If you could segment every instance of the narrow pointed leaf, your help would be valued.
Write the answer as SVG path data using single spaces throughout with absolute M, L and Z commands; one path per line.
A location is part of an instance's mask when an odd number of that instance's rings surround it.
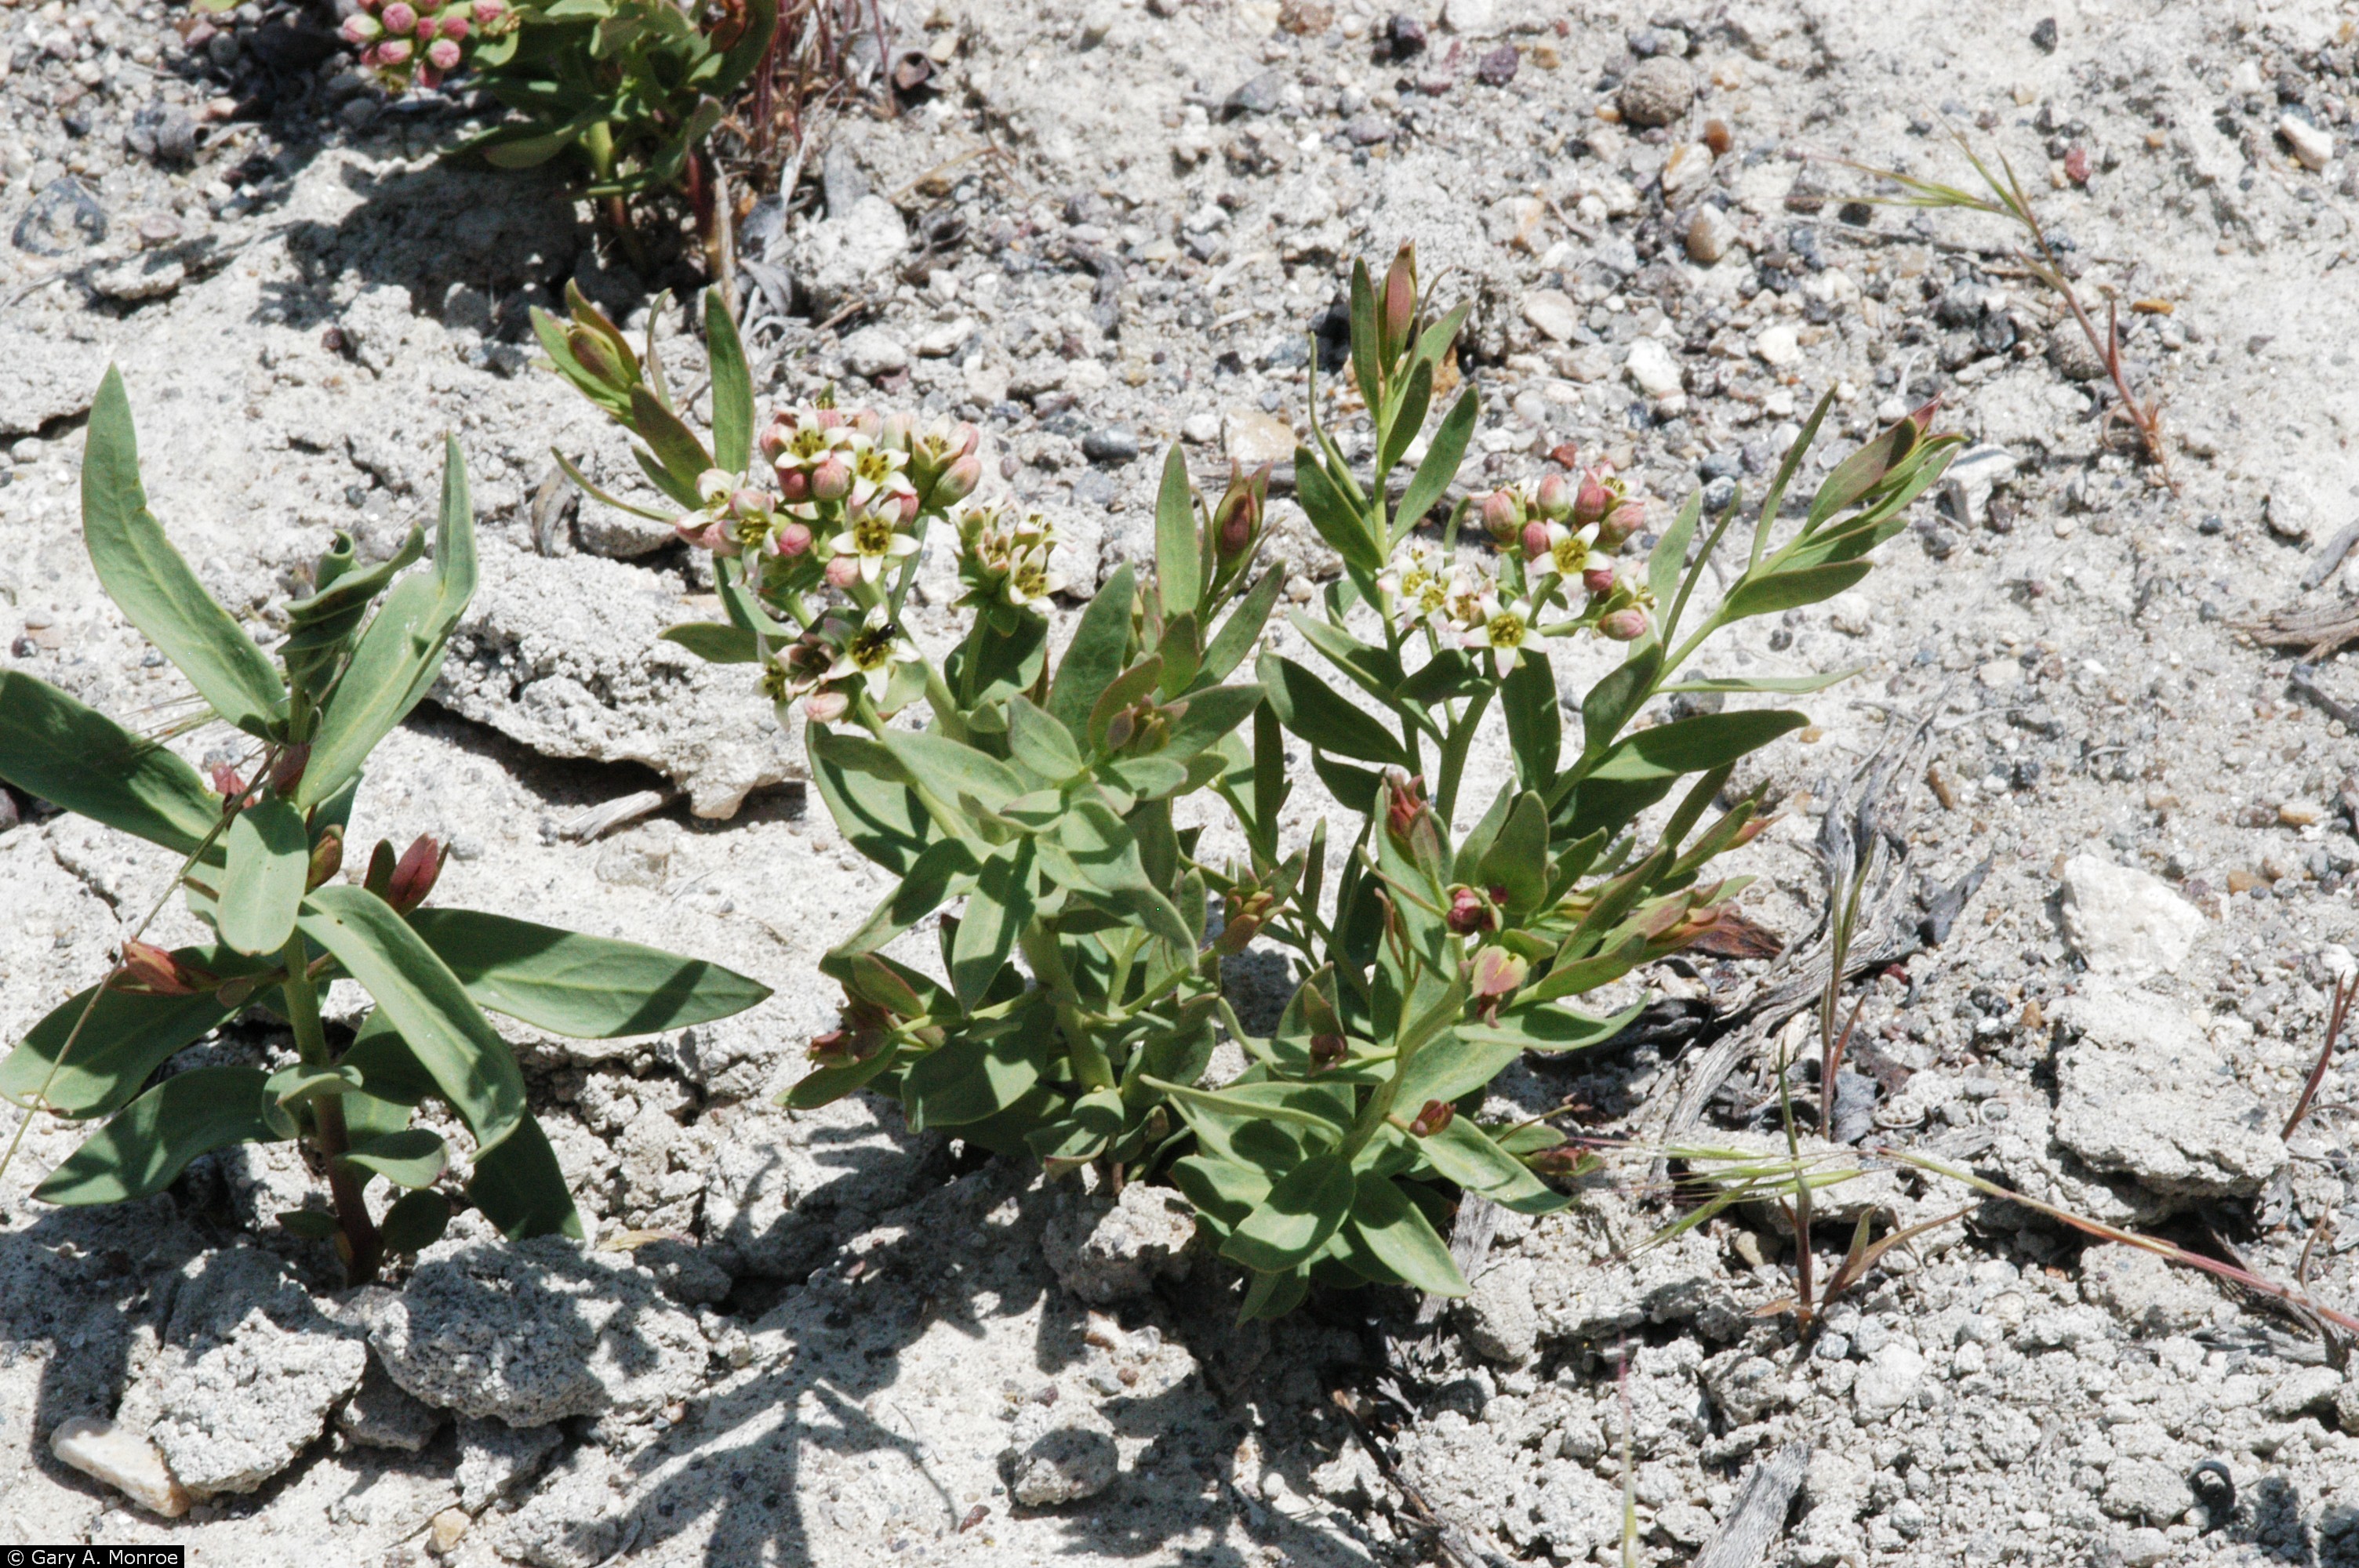
M 441 1138 L 426 1129 L 409 1129 L 355 1142 L 342 1158 L 346 1164 L 384 1177 L 397 1186 L 415 1189 L 429 1186 L 440 1178 L 447 1163 L 447 1150 Z
M 1169 451 L 1158 492 L 1156 516 L 1158 583 L 1166 612 L 1173 617 L 1193 613 L 1201 600 L 1201 551 L 1193 496 L 1181 448 L 1176 444 Z
M 264 1073 L 255 1067 L 202 1067 L 178 1074 L 140 1097 L 94 1133 L 33 1191 L 36 1198 L 63 1206 L 110 1203 L 147 1196 L 162 1190 L 198 1155 L 241 1142 L 277 1141 L 264 1116 Z
M 110 598 L 185 676 L 221 719 L 251 734 L 266 738 L 282 714 L 287 694 L 273 664 L 223 608 L 209 595 L 149 511 L 140 477 L 131 410 L 119 371 L 110 368 L 95 397 L 89 420 L 82 477 L 84 539 L 94 568 Z
M 752 630 L 720 622 L 689 622 L 669 627 L 658 633 L 659 639 L 679 645 L 710 664 L 752 664 L 759 661 L 759 650 L 756 635 Z
M 1395 541 L 1411 532 L 1441 496 L 1457 473 L 1473 431 L 1480 406 L 1478 395 L 1470 387 L 1454 405 L 1434 434 L 1427 452 L 1405 491 L 1393 526 Z
M 1498 1147 L 1470 1118 L 1458 1117 L 1436 1133 L 1418 1141 L 1419 1150 L 1445 1179 L 1522 1214 L 1546 1214 L 1570 1206 L 1568 1199 L 1546 1186 L 1522 1162 Z
M 105 1115 L 129 1102 L 158 1066 L 223 1023 L 238 1010 L 223 1006 L 210 990 L 181 998 L 107 991 L 98 1000 L 71 1053 L 59 1059 L 95 988 L 88 988 L 70 998 L 37 1022 L 0 1064 L 0 1098 L 30 1107 L 48 1083 L 47 1107 L 57 1115 L 78 1119 Z M 221 946 L 177 948 L 175 958 L 223 978 L 255 973 L 267 967 Z
M 161 745 L 141 741 L 103 715 L 34 676 L 0 671 L 0 779 L 69 810 L 183 854 L 192 851 L 217 823 L 220 803 L 191 765 Z
M 1469 1287 L 1447 1247 L 1419 1210 L 1390 1178 L 1360 1179 L 1351 1209 L 1350 1227 L 1356 1239 L 1405 1282 L 1430 1294 L 1454 1298 L 1467 1295 Z
M 1352 1210 L 1356 1183 L 1349 1162 L 1337 1154 L 1321 1154 L 1311 1157 L 1274 1182 L 1268 1197 L 1240 1223 L 1221 1250 L 1223 1255 L 1247 1268 L 1266 1271 L 1288 1271 L 1313 1257 L 1335 1233 Z
M 584 1233 L 562 1170 L 543 1130 L 527 1115 L 496 1146 L 478 1151 L 466 1195 L 503 1235 L 512 1239 L 559 1233 L 580 1240 Z
M 1121 674 L 1127 662 L 1135 586 L 1131 566 L 1126 562 L 1118 567 L 1082 614 L 1071 640 L 1060 662 L 1049 694 L 1048 711 L 1076 737 L 1087 732 L 1091 713 L 1101 693 Z
M 430 907 L 412 911 L 408 924 L 479 1005 L 571 1038 L 603 1039 L 677 1029 L 736 1014 L 769 998 L 770 988 L 716 964 L 632 942 L 556 928 L 485 912 Z
M 708 351 L 712 380 L 712 438 L 717 466 L 734 475 L 743 473 L 751 464 L 755 415 L 754 391 L 743 343 L 717 287 L 706 290 L 705 304 Z
M 984 862 L 952 942 L 950 968 L 954 991 L 962 1008 L 976 1007 L 1007 960 L 1020 931 L 1032 915 L 1034 903 L 1033 840 L 1022 838 L 1003 848 Z

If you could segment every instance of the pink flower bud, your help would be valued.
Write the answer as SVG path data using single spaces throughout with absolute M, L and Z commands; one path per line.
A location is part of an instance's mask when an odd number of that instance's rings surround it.
M 397 913 L 406 913 L 422 903 L 436 883 L 447 852 L 430 835 L 420 835 L 397 862 L 385 898 Z
M 1480 892 L 1463 886 L 1452 890 L 1451 904 L 1445 915 L 1445 923 L 1452 932 L 1463 935 L 1488 929 L 1495 924 L 1492 909 Z
M 387 38 L 375 46 L 375 64 L 389 68 L 397 68 L 408 62 L 414 50 L 410 39 L 400 38 Z
M 346 41 L 355 46 L 366 46 L 377 39 L 383 33 L 382 24 L 375 17 L 363 14 L 356 14 L 346 18 L 341 26 L 340 32 Z
M 1455 1107 L 1450 1102 L 1435 1098 L 1429 1099 L 1408 1124 L 1408 1130 L 1414 1136 L 1422 1140 L 1444 1130 L 1455 1118 Z
M 849 416 L 847 422 L 855 432 L 868 437 L 873 440 L 879 437 L 884 427 L 883 416 L 872 408 L 862 408 Z
M 810 529 L 801 523 L 790 522 L 780 527 L 773 536 L 778 555 L 789 558 L 799 557 L 809 552 L 813 545 L 813 536 Z
M 476 24 L 487 27 L 495 23 L 506 15 L 507 7 L 505 0 L 473 0 L 472 10 Z
M 1575 525 L 1584 525 L 1601 521 L 1613 505 L 1614 496 L 1603 481 L 1599 470 L 1593 470 L 1583 475 L 1576 495 L 1572 515 Z
M 1618 500 L 1600 524 L 1599 543 L 1608 549 L 1616 548 L 1640 530 L 1645 521 L 1646 503 L 1643 498 L 1623 497 Z
M 1495 544 L 1504 546 L 1514 539 L 1523 520 L 1520 503 L 1511 491 L 1500 489 L 1488 493 L 1480 503 L 1480 517 L 1484 530 Z
M 984 472 L 979 460 L 970 455 L 962 456 L 950 465 L 937 480 L 929 500 L 938 507 L 952 504 L 971 494 L 980 483 Z
M 825 569 L 825 579 L 830 586 L 844 589 L 859 578 L 858 561 L 854 557 L 839 555 L 830 559 Z
M 915 523 L 919 509 L 919 503 L 914 493 L 901 494 L 897 499 L 898 525 L 906 528 Z
M 273 789 L 282 795 L 289 795 L 299 782 L 307 766 L 311 747 L 307 743 L 290 747 L 279 754 L 270 772 L 270 780 Z
M 386 30 L 397 36 L 408 36 L 416 29 L 419 19 L 417 9 L 406 0 L 391 0 L 382 8 L 381 20 Z
M 977 427 L 970 422 L 961 421 L 952 427 L 952 447 L 960 457 L 971 457 L 975 453 L 979 445 L 981 432 Z
M 815 693 L 805 700 L 804 708 L 807 717 L 814 722 L 828 723 L 837 720 L 849 709 L 850 695 L 841 690 L 828 689 Z
M 789 503 L 799 503 L 810 498 L 810 482 L 808 471 L 799 468 L 781 468 L 777 471 L 781 500 Z
M 772 509 L 772 500 L 766 492 L 749 487 L 734 490 L 729 498 L 729 503 L 733 512 L 740 515 L 766 514 Z
M 1600 564 L 1587 567 L 1582 574 L 1583 589 L 1592 595 L 1602 595 L 1612 591 L 1615 582 L 1614 571 L 1610 565 Z
M 1537 559 L 1548 553 L 1550 546 L 1548 524 L 1537 519 L 1525 524 L 1521 535 L 1523 550 L 1527 559 Z
M 184 963 L 168 950 L 139 941 L 126 941 L 120 955 L 124 977 L 119 989 L 153 995 L 185 997 L 218 985 L 217 977 L 195 966 Z
M 1536 492 L 1536 505 L 1541 515 L 1552 522 L 1563 522 L 1572 512 L 1575 496 L 1574 488 L 1564 475 L 1553 472 L 1544 476 L 1538 483 Z
M 810 472 L 810 492 L 812 498 L 823 502 L 841 501 L 850 492 L 853 478 L 850 466 L 838 455 L 832 454 Z
M 443 38 L 456 42 L 466 38 L 470 30 L 468 19 L 463 16 L 454 12 L 442 17 L 439 25 Z
M 876 438 L 878 446 L 887 450 L 906 452 L 911 449 L 911 438 L 915 427 L 915 417 L 905 411 L 897 411 L 884 420 Z
M 429 92 L 437 88 L 441 84 L 443 73 L 429 63 L 420 62 L 414 79 L 417 86 Z
M 1387 360 L 1397 357 L 1406 347 L 1414 324 L 1417 298 L 1414 245 L 1404 243 L 1387 272 L 1379 305 L 1379 331 L 1381 351 Z
M 247 787 L 237 770 L 227 764 L 215 764 L 209 771 L 209 780 L 215 793 L 226 799 L 235 799 L 245 795 Z
M 446 72 L 456 70 L 461 61 L 462 52 L 458 43 L 447 38 L 439 38 L 429 45 L 425 52 L 429 67 L 434 70 Z
M 1599 633 L 1610 640 L 1620 642 L 1635 641 L 1647 633 L 1648 623 L 1646 612 L 1635 605 L 1610 613 L 1602 618 L 1598 625 Z

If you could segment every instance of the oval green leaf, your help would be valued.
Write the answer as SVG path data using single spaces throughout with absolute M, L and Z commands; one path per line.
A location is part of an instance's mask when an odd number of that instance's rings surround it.
M 146 1197 L 164 1189 L 198 1155 L 241 1142 L 277 1141 L 263 1114 L 265 1073 L 249 1067 L 206 1067 L 178 1074 L 137 1098 L 91 1137 L 33 1191 L 36 1198 L 63 1206 L 91 1205 Z
M 287 945 L 305 889 L 310 859 L 304 817 L 286 800 L 273 798 L 247 806 L 233 821 L 226 836 L 227 860 L 216 909 L 215 920 L 224 941 L 235 950 L 251 956 L 274 952 Z
M 16 672 L 0 672 L 0 778 L 41 799 L 185 855 L 194 850 L 218 823 L 220 803 L 190 763 L 159 744 L 140 740 L 98 712 L 41 680 Z
M 421 907 L 408 916 L 409 926 L 481 1006 L 568 1037 L 600 1039 L 671 1030 L 733 1015 L 765 1000 L 770 988 L 718 965 L 624 940 L 594 936 L 478 911 Z

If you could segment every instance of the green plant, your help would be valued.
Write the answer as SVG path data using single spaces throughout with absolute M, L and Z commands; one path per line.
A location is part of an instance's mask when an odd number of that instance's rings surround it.
M 682 535 L 712 549 L 731 622 L 665 633 L 711 658 L 755 663 L 779 702 L 803 700 L 813 781 L 849 840 L 899 886 L 821 966 L 846 989 L 842 1027 L 811 1043 L 814 1068 L 788 1097 L 810 1106 L 865 1087 L 897 1095 L 911 1122 L 1064 1169 L 1096 1162 L 1119 1178 L 1166 1175 L 1192 1199 L 1224 1255 L 1249 1271 L 1248 1316 L 1286 1311 L 1314 1279 L 1465 1290 L 1436 1226 L 1461 1190 L 1532 1213 L 1564 1203 L 1537 1174 L 1578 1162 L 1545 1125 L 1478 1126 L 1484 1087 L 1522 1052 L 1579 1049 L 1622 1026 L 1562 1005 L 1691 940 L 1718 920 L 1740 884 L 1701 881 L 1709 862 L 1758 830 L 1756 796 L 1695 831 L 1742 756 L 1806 722 L 1801 714 L 1745 708 L 1633 727 L 1656 695 L 1810 692 L 1841 676 L 1711 680 L 1681 673 L 1712 632 L 1738 620 L 1819 601 L 1857 582 L 1957 443 L 1927 435 L 1928 408 L 1834 467 L 1799 522 L 1781 524 L 1782 501 L 1828 406 L 1822 401 L 1779 470 L 1728 592 L 1680 636 L 1709 561 L 1737 514 L 1732 501 L 1690 563 L 1701 508 L 1691 501 L 1642 564 L 1625 556 L 1644 514 L 1609 471 L 1558 475 L 1458 505 L 1436 538 L 1419 532 L 1455 477 L 1479 409 L 1471 390 L 1438 423 L 1396 506 L 1389 483 L 1422 430 L 1464 308 L 1429 320 L 1406 250 L 1381 283 L 1353 272 L 1352 367 L 1373 424 L 1373 470 L 1357 472 L 1317 419 L 1294 467 L 1304 511 L 1346 567 L 1321 608 L 1290 618 L 1323 671 L 1266 649 L 1241 680 L 1277 599 L 1277 573 L 1254 574 L 1266 476 L 1235 474 L 1217 503 L 1197 498 L 1175 448 L 1158 498 L 1154 581 L 1118 568 L 1081 613 L 1060 657 L 1049 657 L 1050 530 L 974 489 L 973 431 L 810 406 L 775 421 L 756 443 L 752 394 L 726 314 L 708 307 L 716 426 L 710 449 L 681 420 L 657 370 L 585 303 L 538 325 L 558 370 L 636 435 L 641 470 L 680 507 Z M 939 667 L 905 639 L 898 615 L 932 525 L 954 526 L 972 627 Z M 1250 1033 L 1222 994 L 1220 961 L 1259 937 L 1288 952 L 1297 989 L 1266 1037 Z M 1625 661 L 1586 695 L 1579 747 L 1564 746 L 1549 644 L 1589 633 L 1626 644 Z M 1354 826 L 1284 841 L 1290 732 Z M 1495 708 L 1515 773 L 1463 834 L 1454 829 L 1469 751 Z M 1209 791 L 1249 846 L 1240 861 L 1211 864 L 1175 806 Z M 1225 1085 L 1202 1084 L 1222 1027 L 1251 1064 Z M 939 967 L 925 969 L 886 950 L 930 919 Z M 1667 816 L 1640 818 L 1687 784 Z M 923 700 L 925 724 L 891 721 Z
M 0 776 L 18 788 L 184 857 L 173 884 L 216 941 L 168 951 L 143 941 L 164 900 L 146 913 L 103 979 L 44 1017 L 0 1064 L 0 1094 L 28 1111 L 103 1122 L 34 1193 L 66 1206 L 119 1201 L 161 1191 L 199 1154 L 236 1143 L 298 1141 L 327 1179 L 332 1207 L 281 1216 L 290 1231 L 332 1239 L 352 1280 L 370 1279 L 386 1253 L 411 1251 L 438 1237 L 450 1216 L 444 1140 L 412 1119 L 429 1098 L 448 1102 L 475 1146 L 464 1197 L 509 1236 L 581 1231 L 561 1171 L 527 1103 L 519 1066 L 483 1010 L 576 1038 L 648 1033 L 729 1015 L 763 1000 L 767 989 L 726 969 L 638 946 L 467 910 L 420 907 L 437 881 L 444 851 L 426 837 L 399 856 L 380 841 L 358 882 L 339 881 L 346 824 L 367 756 L 428 691 L 477 579 L 472 508 L 456 442 L 449 446 L 432 565 L 419 529 L 391 559 L 364 567 L 342 534 L 318 563 L 310 594 L 288 606 L 289 633 L 272 658 L 206 593 L 147 508 L 123 381 L 111 371 L 93 402 L 82 470 L 83 535 L 101 586 L 187 679 L 212 714 L 251 742 L 246 767 L 217 766 L 209 782 L 179 757 L 29 675 L 0 672 Z M 291 1026 L 298 1059 L 274 1072 L 234 1065 L 158 1069 L 248 1007 L 266 1007 Z M 342 1050 L 332 1044 L 320 1012 L 321 989 L 338 978 L 355 980 L 375 1004 Z M 405 1193 L 375 1217 L 367 1188 L 379 1176 Z

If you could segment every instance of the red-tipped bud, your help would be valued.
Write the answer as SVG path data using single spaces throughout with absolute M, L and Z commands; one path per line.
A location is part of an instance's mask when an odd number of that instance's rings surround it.
M 454 13 L 442 17 L 440 24 L 440 36 L 445 39 L 456 42 L 464 40 L 470 32 L 470 23 L 464 16 Z
M 789 522 L 778 528 L 773 537 L 778 554 L 783 557 L 793 558 L 801 557 L 812 548 L 813 536 L 809 527 L 799 522 Z
M 424 903 L 437 881 L 447 852 L 430 835 L 420 835 L 397 862 L 384 898 L 397 912 L 405 914 Z
M 1481 503 L 1479 515 L 1484 531 L 1495 545 L 1505 548 L 1515 540 L 1524 521 L 1523 508 L 1518 498 L 1510 491 L 1503 488 L 1493 491 Z
M 1489 946 L 1481 950 L 1473 959 L 1470 977 L 1472 994 L 1479 1001 L 1495 1003 L 1520 987 L 1527 976 L 1528 967 L 1526 959 L 1502 946 Z
M 214 764 L 209 771 L 209 779 L 214 792 L 226 799 L 236 799 L 245 795 L 247 787 L 236 768 L 227 764 Z
M 1600 470 L 1593 470 L 1583 475 L 1576 493 L 1572 514 L 1574 523 L 1579 525 L 1601 522 L 1614 504 L 1615 497 L 1603 481 Z
M 824 724 L 836 721 L 848 710 L 851 699 L 849 694 L 843 691 L 831 688 L 812 694 L 804 703 L 805 715 L 812 721 Z
M 971 455 L 962 455 L 950 465 L 937 480 L 928 499 L 935 506 L 948 506 L 966 498 L 978 487 L 984 475 L 980 460 Z
M 140 941 L 126 941 L 121 955 L 122 977 L 115 989 L 143 994 L 165 996 L 188 996 L 217 987 L 219 978 L 191 964 L 184 963 L 168 950 Z
M 1634 605 L 1609 613 L 1599 620 L 1598 630 L 1603 636 L 1616 642 L 1633 642 L 1646 635 L 1648 628 L 1648 620 L 1645 611 Z
M 300 781 L 307 767 L 311 748 L 309 742 L 289 747 L 278 754 L 270 770 L 269 778 L 272 788 L 282 796 L 291 795 Z
M 1623 497 L 1618 500 L 1599 524 L 1598 544 L 1608 550 L 1616 549 L 1639 531 L 1645 522 L 1646 503 L 1643 498 Z
M 1380 349 L 1386 362 L 1397 359 L 1407 348 L 1415 322 L 1418 297 L 1414 246 L 1404 243 L 1387 271 L 1379 304 Z
M 1266 890 L 1231 892 L 1224 899 L 1224 922 L 1223 930 L 1212 945 L 1215 953 L 1225 956 L 1242 952 L 1262 930 L 1275 908 L 1275 898 Z
M 1481 892 L 1472 888 L 1462 886 L 1451 890 L 1450 905 L 1444 921 L 1451 932 L 1465 936 L 1489 929 L 1496 923 L 1493 908 Z
M 1535 504 L 1541 516 L 1551 522 L 1562 523 L 1571 515 L 1577 490 L 1564 474 L 1550 472 L 1539 481 L 1535 492 Z
M 846 423 L 856 432 L 875 439 L 882 434 L 884 427 L 884 417 L 872 408 L 863 408 L 847 416 Z
M 1348 1054 L 1348 1041 L 1341 1033 L 1313 1033 L 1309 1042 L 1311 1070 L 1315 1073 L 1327 1071 L 1342 1064 Z
M 473 0 L 472 12 L 477 25 L 488 27 L 501 20 L 507 13 L 508 7 L 506 0 Z
M 981 436 L 980 427 L 970 422 L 961 421 L 952 427 L 952 448 L 960 457 L 970 457 L 975 454 L 979 446 Z
M 898 496 L 896 500 L 898 525 L 906 528 L 915 523 L 920 505 L 913 492 Z
M 1526 1166 L 1538 1174 L 1560 1177 L 1571 1177 L 1583 1175 L 1602 1167 L 1603 1162 L 1595 1155 L 1568 1142 L 1537 1152 L 1525 1157 Z
M 1408 1130 L 1412 1136 L 1421 1139 L 1434 1135 L 1445 1130 L 1454 1119 L 1455 1108 L 1451 1103 L 1439 1099 L 1430 1099 L 1408 1124 Z
M 306 886 L 307 892 L 332 881 L 342 868 L 343 857 L 343 835 L 342 829 L 332 824 L 324 828 L 311 849 Z
M 858 560 L 852 556 L 838 555 L 830 558 L 825 568 L 825 580 L 830 586 L 847 589 L 859 577 Z
M 1586 567 L 1581 575 L 1584 589 L 1593 596 L 1612 592 L 1615 583 L 1615 573 L 1610 565 L 1600 564 Z
M 398 37 L 411 34 L 417 27 L 419 17 L 416 9 L 406 0 L 391 0 L 383 8 L 380 18 L 386 30 Z
M 1521 536 L 1522 548 L 1527 560 L 1537 559 L 1549 553 L 1550 543 L 1549 528 L 1545 523 L 1536 519 L 1524 525 Z
M 1759 836 L 1769 824 L 1769 818 L 1757 816 L 1745 824 L 1730 840 L 1729 849 L 1741 848 Z
M 832 454 L 810 470 L 810 493 L 813 499 L 823 502 L 842 501 L 850 492 L 853 480 L 851 468 L 839 455 Z
M 1387 827 L 1397 838 L 1407 838 L 1427 812 L 1422 775 L 1408 775 L 1403 770 L 1396 768 L 1387 772 L 1388 793 Z
M 627 389 L 635 380 L 613 343 L 602 334 L 582 326 L 574 326 L 567 333 L 567 346 L 582 367 L 601 383 L 619 390 Z M 380 46 L 380 55 L 392 45 Z M 401 46 L 406 52 L 408 46 L 405 43 Z
M 356 14 L 344 19 L 340 27 L 341 36 L 348 42 L 357 47 L 368 46 L 383 36 L 383 25 L 375 18 L 364 14 Z
M 786 503 L 799 503 L 810 499 L 810 473 L 800 468 L 782 468 L 777 474 L 780 499 Z
M 1266 488 L 1273 465 L 1266 464 L 1248 474 L 1233 461 L 1231 479 L 1213 514 L 1216 555 L 1224 564 L 1245 556 L 1258 538 L 1265 513 Z

